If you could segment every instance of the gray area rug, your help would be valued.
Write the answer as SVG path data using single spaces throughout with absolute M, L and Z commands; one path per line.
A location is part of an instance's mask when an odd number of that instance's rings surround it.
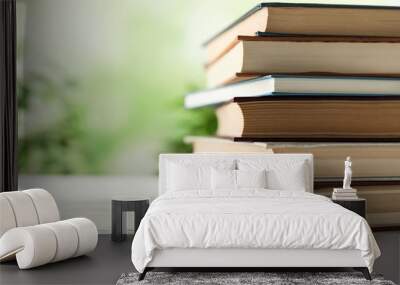
M 373 275 L 373 281 L 366 280 L 361 273 L 355 272 L 320 272 L 316 273 L 310 272 L 272 272 L 148 272 L 144 280 L 138 282 L 138 273 L 133 273 L 123 274 L 115 285 L 137 285 L 156 284 L 160 285 L 167 284 L 175 285 L 194 284 L 232 285 L 241 284 L 250 284 L 285 285 L 310 284 L 345 285 L 349 284 L 388 285 L 396 285 L 392 281 L 384 280 L 382 276 L 377 275 Z

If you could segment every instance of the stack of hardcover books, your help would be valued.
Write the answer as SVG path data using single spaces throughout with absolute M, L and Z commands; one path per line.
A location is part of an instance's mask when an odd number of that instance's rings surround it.
M 193 144 L 193 152 L 237 152 L 314 153 L 316 183 L 321 185 L 320 193 L 329 192 L 321 186 L 338 186 L 343 176 L 343 159 L 350 155 L 358 166 L 354 170 L 354 184 L 359 178 L 363 186 L 369 187 L 363 196 L 376 200 L 378 190 L 386 199 L 379 198 L 379 204 L 369 201 L 369 217 L 377 217 L 376 221 L 388 216 L 391 223 L 400 224 L 400 143 L 400 7 L 273 3 L 262 3 L 255 7 L 206 43 L 206 70 L 208 89 L 187 95 L 185 101 L 185 108 L 197 108 L 214 105 L 218 121 L 216 137 L 187 137 L 187 142 Z
M 337 200 L 353 200 L 358 199 L 357 192 L 357 190 L 353 188 L 349 189 L 338 188 L 334 188 L 332 195 L 332 199 Z

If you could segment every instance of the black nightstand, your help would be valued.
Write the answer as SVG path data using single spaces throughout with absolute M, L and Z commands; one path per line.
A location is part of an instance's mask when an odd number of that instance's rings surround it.
M 366 199 L 360 198 L 352 200 L 336 200 L 332 199 L 333 202 L 340 205 L 345 208 L 354 212 L 361 216 L 361 217 L 366 218 Z
M 135 211 L 135 231 L 136 231 L 149 206 L 150 199 L 146 198 L 120 197 L 114 197 L 112 200 L 112 241 L 122 241 L 126 239 L 126 212 L 131 211 Z

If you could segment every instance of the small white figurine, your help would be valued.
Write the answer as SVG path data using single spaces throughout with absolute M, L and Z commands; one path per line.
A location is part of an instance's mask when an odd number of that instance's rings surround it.
M 352 167 L 351 169 L 352 164 L 351 157 L 347 157 L 345 163 L 344 177 L 343 184 L 343 189 L 353 189 L 351 188 L 352 172 Z

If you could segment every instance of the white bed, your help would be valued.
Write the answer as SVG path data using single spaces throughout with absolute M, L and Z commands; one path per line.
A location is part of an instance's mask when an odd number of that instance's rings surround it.
M 141 223 L 134 238 L 132 246 L 132 261 L 137 270 L 143 274 L 139 277 L 143 279 L 146 271 L 155 267 L 300 267 L 352 267 L 361 269 L 367 279 L 380 252 L 367 222 L 361 217 L 333 203 L 325 197 L 313 194 L 313 160 L 310 154 L 283 155 L 237 154 L 160 154 L 159 167 L 159 197 L 153 202 Z M 215 181 L 211 189 L 203 185 L 209 178 L 206 173 L 210 167 L 229 172 L 237 168 L 245 174 L 257 173 L 259 167 L 267 169 L 266 179 L 269 185 L 263 188 L 239 188 L 235 183 L 235 189 L 227 188 L 216 189 Z M 193 177 L 185 170 L 191 167 L 199 167 L 198 175 Z M 185 185 L 197 179 L 198 186 L 186 190 Z M 180 175 L 170 170 L 177 165 L 183 166 Z M 239 184 L 238 175 L 235 181 Z

